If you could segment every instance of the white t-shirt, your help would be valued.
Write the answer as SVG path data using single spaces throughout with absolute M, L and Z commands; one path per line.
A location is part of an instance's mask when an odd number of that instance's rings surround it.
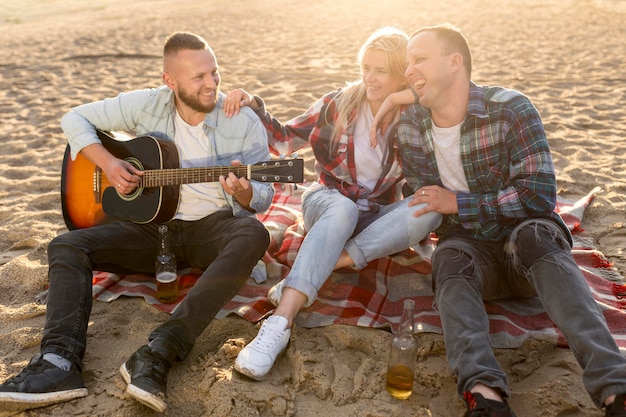
M 462 123 L 448 128 L 443 128 L 437 127 L 433 122 L 433 134 L 435 155 L 438 168 L 444 187 L 450 191 L 461 192 L 469 192 L 469 187 L 466 180 L 462 165 L 460 154 L 460 133 Z
M 198 220 L 217 211 L 228 208 L 227 202 L 223 196 L 219 182 L 210 182 L 206 183 L 181 184 L 179 206 L 175 218 L 190 221 Z M 202 167 L 210 167 L 210 162 L 208 157 L 210 142 L 203 129 L 204 121 L 195 126 L 188 125 L 176 111 L 174 141 L 178 149 L 181 168 Z
M 357 184 L 371 191 L 374 189 L 383 171 L 384 161 L 387 155 L 388 144 L 386 140 L 379 140 L 377 145 L 374 149 L 370 145 L 370 130 L 374 119 L 369 105 L 362 105 L 357 115 L 354 132 L 354 157 L 356 162 Z M 369 210 L 369 205 L 367 199 L 359 199 L 357 204 L 361 210 Z

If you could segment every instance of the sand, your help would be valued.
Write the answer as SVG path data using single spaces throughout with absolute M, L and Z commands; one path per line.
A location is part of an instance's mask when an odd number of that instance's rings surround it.
M 623 276 L 626 272 L 626 130 L 626 81 L 624 77 L 626 1 L 532 0 L 513 2 L 478 0 L 427 1 L 417 0 L 356 1 L 326 0 L 306 2 L 279 0 L 184 1 L 58 0 L 0 1 L 0 232 L 0 380 L 19 371 L 38 350 L 46 309 L 34 301 L 47 282 L 46 244 L 56 235 L 66 231 L 60 207 L 59 182 L 66 140 L 59 126 L 60 117 L 73 106 L 117 94 L 121 91 L 160 85 L 162 39 L 173 30 L 191 30 L 204 36 L 216 51 L 221 68 L 224 92 L 237 86 L 264 97 L 273 113 L 284 121 L 304 111 L 315 99 L 357 77 L 355 58 L 358 47 L 375 28 L 391 24 L 410 32 L 418 27 L 447 21 L 460 26 L 470 39 L 474 55 L 474 81 L 483 84 L 498 84 L 524 91 L 542 112 L 557 169 L 559 195 L 578 199 L 599 184 L 603 189 L 588 208 L 582 227 Z M 290 347 L 264 382 L 250 382 L 232 371 L 237 352 L 256 334 L 257 326 L 236 316 L 214 321 L 202 335 L 186 361 L 175 366 L 169 376 L 167 416 L 463 416 L 464 404 L 456 394 L 455 380 L 448 369 L 441 335 L 419 335 L 420 353 L 415 393 L 408 401 L 391 400 L 383 384 L 390 334 L 381 330 L 343 326 L 309 329 L 295 328 Z M 117 368 L 145 341 L 148 333 L 168 316 L 139 299 L 124 298 L 111 303 L 94 302 L 90 325 L 84 375 L 89 397 L 18 415 L 83 416 L 146 416 L 157 414 L 124 396 L 124 384 Z M 554 416 L 601 416 L 583 389 L 580 369 L 569 350 L 531 341 L 519 349 L 497 351 L 501 364 L 510 375 L 511 403 L 519 417 Z

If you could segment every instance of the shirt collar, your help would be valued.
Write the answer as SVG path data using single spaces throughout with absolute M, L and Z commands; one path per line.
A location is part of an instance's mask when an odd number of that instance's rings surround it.
M 472 81 L 470 81 L 470 87 L 468 107 L 466 115 L 466 121 L 469 116 L 483 118 L 489 117 L 485 105 L 485 91 L 484 87 L 476 84 Z M 423 121 L 431 118 L 431 114 L 429 109 L 418 104 L 413 104 L 408 106 L 408 110 L 407 115 L 409 119 L 415 119 Z
M 485 93 L 483 87 L 476 84 L 472 81 L 470 81 L 470 87 L 469 100 L 467 112 L 467 116 L 474 116 L 480 118 L 487 118 L 487 112 L 484 99 Z

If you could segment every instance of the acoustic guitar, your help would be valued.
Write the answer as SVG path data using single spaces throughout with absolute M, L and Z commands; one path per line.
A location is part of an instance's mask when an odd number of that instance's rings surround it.
M 180 168 L 178 152 L 175 143 L 150 136 L 143 136 L 122 140 L 108 132 L 98 131 L 98 136 L 104 147 L 116 157 L 127 161 L 144 172 L 139 185 L 132 193 L 127 195 L 119 193 L 106 177 L 102 170 L 79 153 L 75 161 L 71 159 L 69 144 L 66 148 L 62 165 L 61 188 L 62 211 L 66 225 L 70 230 L 90 227 L 122 219 L 138 223 L 165 222 L 171 220 L 175 214 L 178 206 L 180 185 L 184 184 L 220 181 L 219 177 L 232 172 L 239 177 L 262 182 L 299 183 L 303 182 L 304 160 L 299 158 L 270 160 L 250 165 Z

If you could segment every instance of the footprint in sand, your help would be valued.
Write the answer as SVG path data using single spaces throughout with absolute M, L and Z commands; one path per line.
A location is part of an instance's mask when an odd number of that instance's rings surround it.
M 31 252 L 36 246 L 35 242 L 29 242 L 25 243 L 22 243 L 15 245 L 8 250 L 0 253 L 0 265 L 4 265 L 13 259 L 24 254 Z

